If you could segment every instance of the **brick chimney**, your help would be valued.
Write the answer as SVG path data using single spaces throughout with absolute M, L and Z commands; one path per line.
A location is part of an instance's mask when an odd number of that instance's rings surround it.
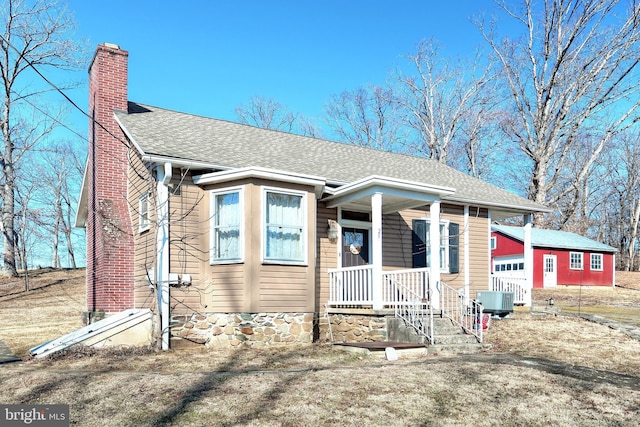
M 131 220 L 127 196 L 127 140 L 114 118 L 114 110 L 127 111 L 128 52 L 120 49 L 117 45 L 106 43 L 98 46 L 89 70 L 89 113 L 91 117 L 89 124 L 89 146 L 87 170 L 88 198 L 88 209 L 86 227 L 87 249 L 87 295 L 88 323 L 96 312 L 114 313 L 133 307 L 133 286 L 134 250 Z

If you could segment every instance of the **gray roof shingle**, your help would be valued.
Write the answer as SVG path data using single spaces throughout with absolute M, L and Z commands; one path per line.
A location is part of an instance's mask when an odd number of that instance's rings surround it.
M 524 211 L 548 211 L 548 208 L 504 190 L 430 159 L 382 151 L 277 131 L 269 130 L 221 120 L 177 112 L 141 104 L 129 103 L 129 112 L 115 111 L 116 117 L 133 141 L 145 154 L 207 163 L 225 168 L 259 167 L 323 177 L 330 183 L 346 184 L 369 176 L 380 176 L 455 188 L 455 195 L 445 197 L 452 201 L 462 201 L 493 206 L 505 206 Z

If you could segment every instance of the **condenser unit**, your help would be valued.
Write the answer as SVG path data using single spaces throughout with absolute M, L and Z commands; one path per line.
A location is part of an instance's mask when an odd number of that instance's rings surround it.
M 488 313 L 502 317 L 514 311 L 514 292 L 488 291 L 478 291 L 476 294 L 476 299 L 483 307 L 484 313 Z

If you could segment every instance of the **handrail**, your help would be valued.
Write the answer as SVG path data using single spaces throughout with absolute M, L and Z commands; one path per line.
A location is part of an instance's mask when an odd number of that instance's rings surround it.
M 481 344 L 483 341 L 483 306 L 473 299 L 467 307 L 464 303 L 464 294 L 440 281 L 441 304 L 442 316 L 448 318 L 456 325 L 461 327 L 466 333 L 474 335 Z
M 434 344 L 433 323 L 433 312 L 430 300 L 412 291 L 412 290 L 400 283 L 394 283 L 393 286 L 397 291 L 397 295 L 395 307 L 395 316 L 401 318 L 407 323 L 415 329 L 418 333 L 426 338 L 430 344 Z

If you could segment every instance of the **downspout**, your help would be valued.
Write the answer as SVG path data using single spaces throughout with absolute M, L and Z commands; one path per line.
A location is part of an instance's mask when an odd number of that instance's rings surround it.
M 168 185 L 172 177 L 172 163 L 165 163 L 163 164 L 157 164 L 157 221 L 158 227 L 156 235 L 157 267 L 158 303 L 160 310 L 162 334 L 162 350 L 169 350 L 170 334 L 169 326 L 170 322 L 170 313 L 169 304 L 170 298 L 169 281 L 169 196 Z

